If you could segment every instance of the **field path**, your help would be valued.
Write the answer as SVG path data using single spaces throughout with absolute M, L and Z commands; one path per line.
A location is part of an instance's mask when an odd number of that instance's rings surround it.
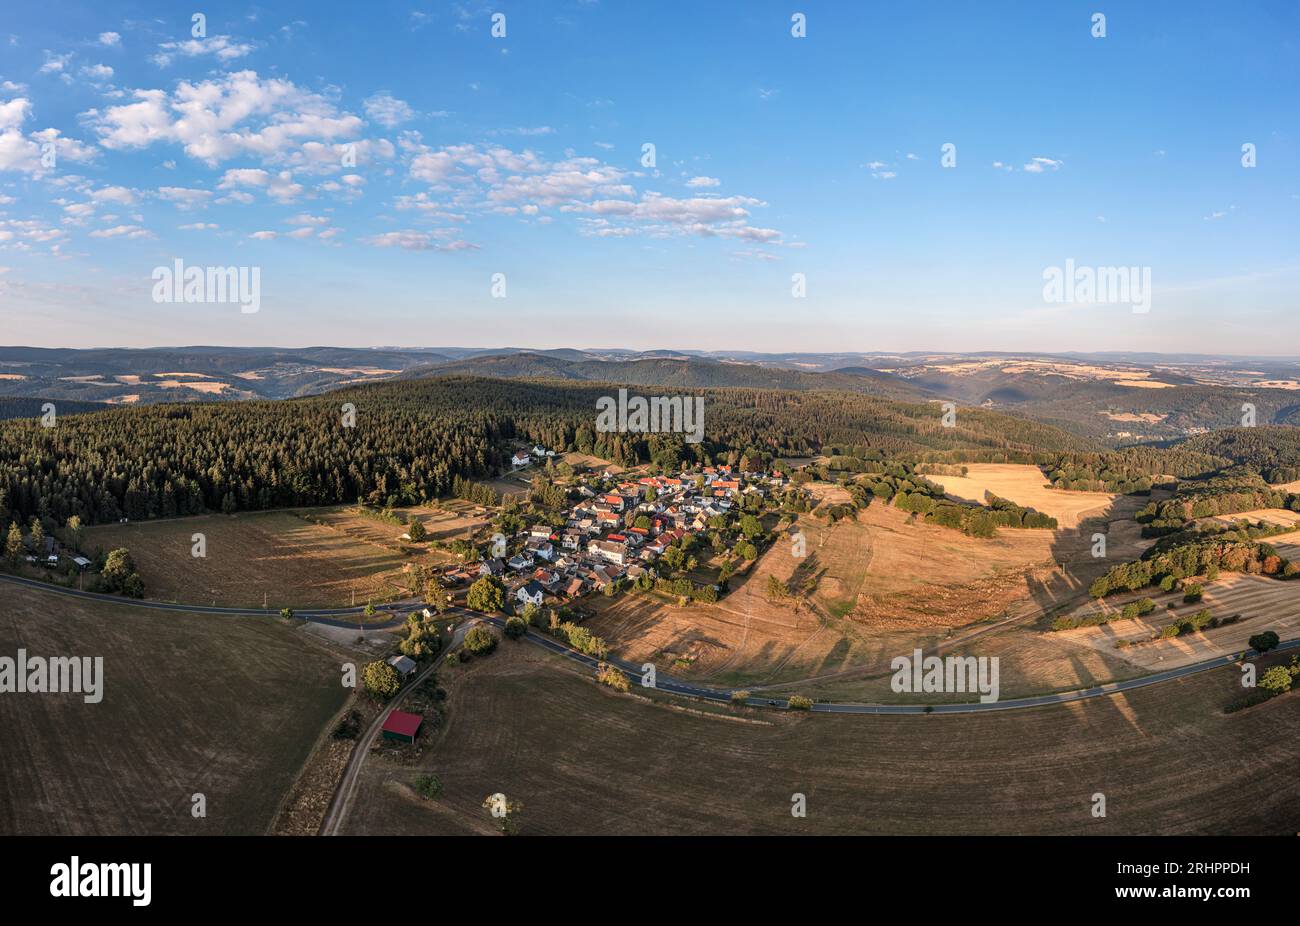
M 320 829 L 320 836 L 338 836 L 351 805 L 363 765 L 384 722 L 408 694 L 417 687 L 440 665 L 447 654 L 462 641 L 470 623 L 456 629 L 452 638 L 436 659 L 405 684 L 377 716 L 355 746 L 336 789 Z

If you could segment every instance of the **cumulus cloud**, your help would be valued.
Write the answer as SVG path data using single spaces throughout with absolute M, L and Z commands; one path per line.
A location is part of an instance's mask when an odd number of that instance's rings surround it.
M 340 112 L 326 99 L 279 78 L 260 79 L 255 71 L 247 70 L 196 83 L 181 80 L 173 92 L 156 89 L 134 90 L 132 102 L 85 114 L 104 146 L 113 150 L 140 148 L 159 142 L 179 143 L 189 156 L 213 166 L 240 155 L 256 155 L 272 161 L 310 142 L 331 142 L 356 136 L 363 124 L 358 116 Z
M 388 128 L 392 128 L 415 117 L 415 113 L 408 103 L 394 97 L 387 91 L 382 91 L 366 99 L 363 104 L 367 116 L 374 121 Z
M 435 251 L 450 252 L 466 250 L 478 250 L 480 246 L 461 240 L 440 241 L 438 232 L 427 232 L 408 230 L 383 233 L 363 239 L 364 243 L 381 248 L 398 248 L 415 251 Z
M 50 128 L 23 135 L 22 126 L 31 113 L 30 101 L 21 97 L 0 103 L 0 171 L 12 170 L 40 177 L 52 170 L 60 158 L 82 163 L 93 159 L 96 153 L 93 149 L 76 140 L 62 137 L 58 130 Z
M 211 55 L 223 62 L 237 59 L 250 53 L 254 49 L 251 44 L 236 41 L 226 35 L 217 35 L 207 38 L 163 43 L 159 45 L 159 51 L 151 60 L 160 67 L 168 67 L 175 57 L 197 57 Z
M 90 237 L 99 238 L 111 238 L 124 237 L 130 239 L 153 238 L 153 234 L 146 229 L 136 225 L 118 225 L 110 228 L 97 230 L 90 232 Z
M 698 188 L 708 188 L 720 186 L 721 181 L 716 178 L 705 176 L 695 176 L 687 181 L 687 186 Z
M 99 44 L 108 47 L 116 46 L 120 44 L 120 37 L 119 33 L 111 31 L 99 33 L 98 40 Z
M 767 205 L 752 197 L 703 195 L 680 199 L 651 191 L 638 194 L 634 182 L 642 175 L 587 157 L 570 157 L 552 162 L 529 150 L 517 151 L 497 145 L 459 145 L 433 149 L 407 138 L 402 146 L 410 155 L 408 175 L 429 185 L 431 193 L 398 198 L 397 208 L 418 209 L 431 218 L 451 219 L 467 211 L 480 210 L 500 214 L 534 216 L 539 223 L 551 220 L 540 212 L 550 210 L 581 215 L 585 233 L 607 237 L 629 237 L 640 232 L 659 237 L 686 234 L 740 238 L 763 243 L 781 243 L 781 232 L 750 224 L 750 210 Z M 706 177 L 691 185 L 697 188 L 708 186 L 713 179 Z
M 242 187 L 262 189 L 269 198 L 281 203 L 291 202 L 303 193 L 303 185 L 294 182 L 290 170 L 273 173 L 257 168 L 227 169 L 218 185 L 219 190 L 236 190 Z M 238 201 L 246 201 L 231 193 Z
M 164 186 L 157 189 L 157 196 L 162 200 L 173 203 L 183 210 L 206 206 L 213 196 L 212 192 L 200 189 L 171 186 Z

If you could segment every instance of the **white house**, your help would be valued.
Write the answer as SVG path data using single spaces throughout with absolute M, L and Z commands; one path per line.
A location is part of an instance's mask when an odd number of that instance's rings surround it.
M 536 581 L 529 581 L 520 587 L 516 592 L 515 598 L 522 603 L 526 604 L 530 603 L 540 607 L 542 603 L 545 591 L 543 587 Z
M 526 451 L 519 451 L 514 454 L 511 460 L 512 467 L 520 467 L 528 465 L 531 460 L 530 454 Z

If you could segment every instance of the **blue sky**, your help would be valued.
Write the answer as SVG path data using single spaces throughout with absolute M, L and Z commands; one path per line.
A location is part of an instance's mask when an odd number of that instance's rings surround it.
M 1295 3 L 801 3 L 637 4 L 607 0 L 438 4 L 206 3 L 205 36 L 193 38 L 190 14 L 176 4 L 100 2 L 14 5 L 0 30 L 0 341 L 48 346 L 253 345 L 495 345 L 778 350 L 1145 350 L 1295 354 L 1300 288 L 1300 9 Z M 153 302 L 151 272 L 180 258 L 190 265 L 260 267 L 261 309 Z M 1072 258 L 1077 265 L 1150 267 L 1154 293 L 1145 315 L 1121 305 L 1045 302 L 1043 272 Z M 791 36 L 792 13 L 806 14 L 807 37 Z M 495 273 L 506 274 L 506 299 L 490 295 Z M 792 298 L 792 274 L 804 274 L 807 297 Z M 956 167 L 940 166 L 941 146 L 955 145 Z M 1256 145 L 1257 166 L 1242 167 L 1244 143 Z M 1095 11 L 1106 14 L 1106 37 L 1092 36 Z M 495 12 L 505 14 L 505 38 L 490 34 Z M 655 144 L 655 166 L 642 166 L 642 144 Z

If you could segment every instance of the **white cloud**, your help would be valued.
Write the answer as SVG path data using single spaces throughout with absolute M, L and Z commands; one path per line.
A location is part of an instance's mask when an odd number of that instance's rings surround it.
M 239 155 L 255 155 L 271 160 L 287 157 L 309 142 L 329 142 L 354 136 L 364 124 L 358 116 L 339 112 L 330 101 L 280 78 L 260 79 L 255 71 L 247 70 L 196 83 L 181 81 L 172 93 L 155 89 L 133 91 L 135 102 L 85 114 L 106 148 L 114 149 L 141 148 L 160 141 L 180 144 L 189 156 L 213 166 Z
M 178 226 L 179 230 L 214 230 L 220 227 L 214 223 L 191 223 Z
M 0 102 L 0 131 L 21 127 L 22 124 L 30 114 L 31 106 L 28 100 L 20 97 L 4 102 Z
M 1032 173 L 1042 173 L 1048 170 L 1054 171 L 1059 169 L 1063 163 L 1062 161 L 1044 157 L 1034 157 L 1022 167 L 1024 171 Z
M 366 99 L 363 103 L 367 116 L 374 121 L 388 128 L 392 128 L 415 117 L 415 113 L 408 103 L 394 97 L 387 91 L 382 91 Z
M 699 188 L 702 187 L 716 187 L 720 185 L 721 181 L 716 178 L 705 176 L 695 176 L 687 181 L 687 186 Z
M 248 237 L 254 240 L 273 240 L 278 237 L 278 233 L 274 231 L 266 230 L 251 233 Z
M 164 186 L 157 189 L 157 196 L 162 200 L 176 204 L 181 210 L 186 210 L 207 205 L 213 195 L 210 191 L 200 189 L 170 186 Z
M 101 64 L 94 64 L 96 65 L 83 66 L 79 72 L 82 76 L 95 81 L 104 81 L 112 78 L 114 73 L 113 67 Z
M 39 73 L 46 74 L 57 74 L 63 72 L 68 62 L 72 57 L 71 53 L 57 55 L 47 50 L 44 52 L 45 60 L 39 69 Z
M 111 31 L 99 33 L 98 40 L 99 44 L 109 47 L 120 45 L 120 37 L 119 33 Z
M 242 187 L 263 189 L 268 197 L 282 203 L 291 202 L 304 192 L 303 186 L 293 181 L 291 171 L 283 171 L 273 174 L 261 169 L 252 168 L 226 170 L 218 185 L 218 189 L 233 190 Z
M 871 175 L 873 178 L 881 180 L 890 180 L 897 177 L 897 173 L 893 171 L 874 171 Z
M 436 251 L 449 252 L 465 250 L 478 250 L 479 246 L 460 240 L 440 242 L 438 233 L 405 230 L 382 233 L 362 240 L 366 243 L 381 248 L 397 248 L 416 251 Z
M 110 202 L 122 205 L 132 205 L 138 200 L 134 191 L 122 186 L 107 186 L 94 191 L 90 194 L 92 200 L 96 203 Z
M 160 52 L 154 55 L 151 60 L 160 67 L 168 67 L 175 56 L 194 57 L 213 55 L 221 62 L 233 60 L 249 54 L 254 48 L 251 44 L 236 41 L 225 35 L 217 35 L 207 38 L 163 43 L 159 45 Z
M 131 239 L 151 238 L 154 236 L 148 230 L 136 225 L 119 225 L 111 228 L 98 230 L 90 232 L 90 237 L 103 238 L 125 237 Z

